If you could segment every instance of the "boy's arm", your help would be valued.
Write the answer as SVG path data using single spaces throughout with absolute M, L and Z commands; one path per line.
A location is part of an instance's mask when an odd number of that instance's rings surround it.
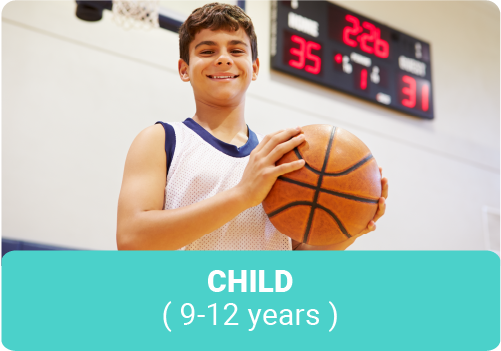
M 286 153 L 304 141 L 304 135 L 294 136 L 301 132 L 299 128 L 280 131 L 266 136 L 251 154 L 241 181 L 237 186 L 207 199 L 182 208 L 167 210 L 163 210 L 166 179 L 165 133 L 162 125 L 155 125 L 145 129 L 135 139 L 127 156 L 118 206 L 117 237 L 117 245 L 119 250 L 173 250 L 178 249 L 217 229 L 248 208 L 258 205 L 263 201 L 278 176 L 301 168 L 304 164 L 304 159 L 275 167 L 275 162 Z
M 355 235 L 348 239 L 338 244 L 322 246 L 313 246 L 309 245 L 292 240 L 293 250 L 344 250 L 350 246 L 354 243 L 356 239 L 363 235 L 373 231 L 376 229 L 376 223 L 379 218 L 384 215 L 386 208 L 386 199 L 388 196 L 388 182 L 387 178 L 381 178 L 382 194 L 379 200 L 378 205 L 378 209 L 373 220 L 370 221 L 366 229 L 359 234 Z M 379 169 L 382 177 L 382 168 L 380 167 Z

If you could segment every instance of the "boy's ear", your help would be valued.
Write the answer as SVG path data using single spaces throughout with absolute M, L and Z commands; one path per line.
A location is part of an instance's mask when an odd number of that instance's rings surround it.
M 189 67 L 187 63 L 182 59 L 179 59 L 178 64 L 178 70 L 180 77 L 183 82 L 188 82 L 190 81 L 189 74 Z
M 255 58 L 257 59 L 253 62 L 253 69 L 252 80 L 255 81 L 257 79 L 259 71 L 260 64 L 259 62 L 259 58 Z

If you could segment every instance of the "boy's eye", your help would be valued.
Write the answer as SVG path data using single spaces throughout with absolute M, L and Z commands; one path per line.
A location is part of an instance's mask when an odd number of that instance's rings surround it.
M 231 53 L 236 54 L 244 54 L 245 52 L 244 50 L 238 49 L 235 49 L 231 50 Z M 214 51 L 212 50 L 204 50 L 199 54 L 206 55 L 210 55 L 214 54 Z

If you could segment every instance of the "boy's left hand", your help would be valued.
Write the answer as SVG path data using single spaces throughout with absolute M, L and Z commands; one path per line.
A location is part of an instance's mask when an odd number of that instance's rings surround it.
M 378 203 L 378 209 L 374 217 L 367 226 L 367 228 L 354 237 L 359 237 L 364 234 L 374 231 L 376 228 L 376 222 L 379 218 L 385 214 L 386 206 L 386 200 L 388 196 L 388 182 L 387 178 L 382 177 L 382 167 L 378 167 L 382 178 L 381 180 L 382 193 Z

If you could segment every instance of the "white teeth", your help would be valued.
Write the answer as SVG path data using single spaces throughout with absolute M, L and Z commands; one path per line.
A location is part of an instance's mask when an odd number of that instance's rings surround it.
M 236 76 L 213 76 L 212 78 L 220 79 L 231 78 L 236 78 Z

